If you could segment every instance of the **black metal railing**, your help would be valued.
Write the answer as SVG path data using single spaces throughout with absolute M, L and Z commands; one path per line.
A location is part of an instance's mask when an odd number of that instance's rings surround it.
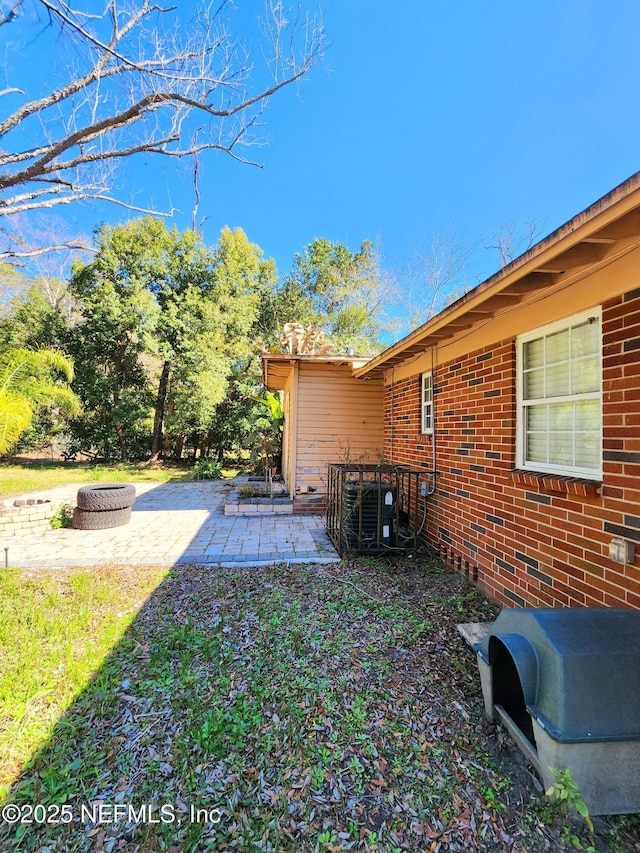
M 374 554 L 415 549 L 418 538 L 425 526 L 428 498 L 433 492 L 435 475 L 433 471 L 411 469 L 404 466 L 344 463 L 328 465 L 328 483 L 326 531 L 338 553 Z

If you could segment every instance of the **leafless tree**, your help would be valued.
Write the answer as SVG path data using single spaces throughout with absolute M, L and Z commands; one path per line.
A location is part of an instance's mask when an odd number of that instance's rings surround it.
M 469 269 L 469 261 L 473 248 L 464 245 L 458 236 L 453 232 L 447 233 L 435 233 L 426 247 L 415 250 L 411 259 L 399 277 L 403 284 L 404 319 L 410 330 L 419 326 L 452 301 L 462 295 L 476 282 L 471 280 Z
M 99 3 L 78 0 L 79 9 L 64 0 L 0 0 L 0 26 L 11 42 L 16 56 L 33 46 L 34 33 L 60 47 L 55 65 L 55 51 L 42 50 L 43 64 L 52 62 L 43 77 L 52 83 L 46 94 L 33 94 L 13 81 L 0 92 L 0 103 L 8 106 L 0 115 L 0 217 L 51 208 L 85 199 L 104 200 L 141 212 L 171 215 L 172 209 L 160 210 L 131 196 L 116 185 L 116 167 L 137 156 L 160 155 L 197 164 L 199 155 L 214 149 L 247 163 L 246 146 L 256 143 L 261 116 L 270 96 L 301 79 L 321 58 L 328 42 L 319 16 L 304 12 L 296 1 L 290 10 L 283 0 L 266 0 L 264 15 L 251 23 L 256 32 L 237 35 L 232 28 L 237 11 L 230 0 L 220 0 L 193 11 L 191 4 L 167 6 L 147 0 L 103 0 Z M 13 255 L 10 248 L 0 258 Z
M 44 210 L 15 215 L 7 218 L 10 222 L 10 228 L 4 228 L 4 222 L 0 223 L 0 238 L 4 237 L 9 248 L 0 254 L 0 306 L 10 301 L 11 296 L 17 296 L 19 291 L 27 291 L 34 285 L 40 290 L 49 303 L 70 320 L 74 307 L 67 287 L 72 261 L 88 262 L 96 250 L 90 234 L 79 234 L 76 227 L 67 222 L 64 217 L 53 211 Z
M 20 293 L 24 291 L 26 284 L 24 273 L 17 269 L 13 265 L 5 263 L 0 263 L 0 316 L 1 318 L 12 302 Z
M 518 221 L 515 217 L 501 226 L 497 235 L 493 238 L 495 242 L 486 246 L 487 249 L 497 250 L 499 254 L 501 267 L 505 266 L 532 246 L 539 239 L 541 232 L 541 223 L 535 219 L 527 219 L 523 230 L 519 226 Z

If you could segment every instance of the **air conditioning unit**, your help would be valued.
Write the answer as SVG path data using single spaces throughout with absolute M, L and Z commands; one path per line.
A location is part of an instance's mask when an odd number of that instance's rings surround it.
M 427 476 L 435 480 L 435 473 L 423 470 L 415 471 L 400 465 L 382 465 L 350 463 L 332 463 L 328 466 L 326 531 L 338 553 L 375 554 L 404 551 L 416 547 L 417 539 L 425 525 L 427 497 L 433 492 L 422 490 L 421 481 Z
M 346 547 L 350 550 L 371 550 L 377 547 L 387 549 L 395 545 L 394 526 L 395 504 L 395 488 L 387 482 L 366 481 L 345 482 L 343 488 L 342 513 L 342 529 Z

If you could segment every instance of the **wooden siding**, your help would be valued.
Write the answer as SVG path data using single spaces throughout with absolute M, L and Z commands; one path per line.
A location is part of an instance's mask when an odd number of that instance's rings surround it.
M 295 490 L 296 440 L 295 442 L 296 428 L 296 396 L 298 372 L 296 364 L 291 368 L 284 387 L 284 414 L 282 463 L 283 467 L 283 475 L 291 497 L 293 497 Z
M 297 428 L 288 434 L 296 438 L 295 493 L 306 494 L 314 490 L 319 494 L 326 493 L 327 466 L 331 462 L 344 462 L 348 461 L 377 462 L 382 454 L 384 413 L 383 384 L 380 380 L 362 381 L 353 379 L 351 366 L 300 363 L 296 399 Z

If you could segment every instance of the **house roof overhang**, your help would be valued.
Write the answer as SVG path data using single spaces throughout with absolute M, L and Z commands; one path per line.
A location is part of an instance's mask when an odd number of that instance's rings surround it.
M 640 171 L 491 276 L 405 337 L 362 366 L 354 369 L 354 376 L 361 379 L 382 376 L 388 370 L 435 347 L 443 345 L 523 301 L 533 294 L 540 294 L 576 281 L 640 245 Z
M 295 364 L 346 366 L 350 367 L 352 371 L 364 367 L 370 359 L 366 357 L 355 357 L 343 355 L 284 354 L 280 353 L 262 353 L 263 380 L 265 387 L 269 390 L 284 390 L 287 380 Z

